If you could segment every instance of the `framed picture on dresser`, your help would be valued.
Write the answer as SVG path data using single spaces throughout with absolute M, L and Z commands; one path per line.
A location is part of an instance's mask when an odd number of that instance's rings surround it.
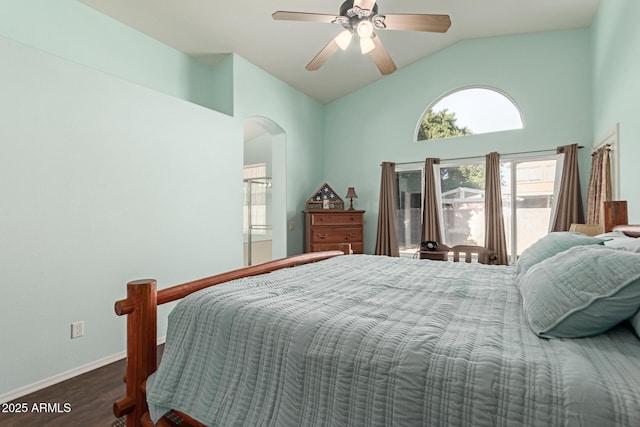
M 306 204 L 306 210 L 315 209 L 327 209 L 344 210 L 344 202 L 332 188 L 325 182 L 308 200 Z

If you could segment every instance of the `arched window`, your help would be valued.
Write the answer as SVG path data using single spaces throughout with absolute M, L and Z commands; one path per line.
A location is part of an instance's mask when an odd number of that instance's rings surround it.
M 485 133 L 523 128 L 523 121 L 519 110 L 513 101 L 508 96 L 496 89 L 484 87 L 467 87 L 450 92 L 440 98 L 430 105 L 418 124 L 416 135 L 416 141 L 439 139 L 451 137 Z

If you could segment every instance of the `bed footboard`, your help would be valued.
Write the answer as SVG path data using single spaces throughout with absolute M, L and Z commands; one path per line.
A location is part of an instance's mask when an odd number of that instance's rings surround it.
M 157 306 L 180 299 L 192 293 L 205 288 L 240 278 L 263 274 L 280 269 L 319 261 L 340 255 L 352 253 L 349 243 L 340 246 L 341 250 L 302 254 L 244 268 L 171 287 L 157 291 L 157 282 L 152 279 L 137 280 L 127 283 L 127 298 L 115 302 L 115 311 L 118 316 L 127 315 L 127 364 L 124 379 L 126 386 L 126 396 L 113 404 L 114 415 L 119 418 L 126 415 L 127 427 L 138 427 L 151 424 L 147 414 L 146 394 L 143 387 L 147 377 L 157 369 Z

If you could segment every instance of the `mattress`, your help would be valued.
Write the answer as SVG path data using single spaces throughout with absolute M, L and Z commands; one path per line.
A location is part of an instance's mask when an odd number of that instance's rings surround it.
M 229 282 L 192 294 L 181 301 L 170 315 L 164 354 L 157 372 L 149 379 L 147 399 L 154 422 L 170 409 L 177 409 L 205 424 L 213 426 L 619 426 L 640 425 L 640 341 L 625 323 L 606 333 L 590 338 L 549 340 L 536 336 L 525 323 L 514 267 L 404 259 L 364 255 L 351 255 Z

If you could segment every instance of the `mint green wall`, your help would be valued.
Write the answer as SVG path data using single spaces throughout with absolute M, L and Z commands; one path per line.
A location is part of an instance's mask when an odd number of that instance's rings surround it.
M 286 209 L 287 222 L 295 221 L 295 231 L 287 231 L 287 254 L 301 253 L 303 240 L 301 211 L 304 207 L 307 199 L 324 182 L 323 159 L 324 130 L 323 126 L 324 106 L 267 73 L 239 56 L 234 55 L 234 96 L 235 116 L 239 121 L 251 117 L 265 117 L 276 123 L 284 131 L 285 137 L 274 143 L 274 150 L 280 150 L 280 155 L 274 155 L 274 169 L 284 160 L 286 167 L 286 202 L 277 204 L 274 198 L 274 209 Z M 274 177 L 280 171 L 273 171 Z
M 640 170 L 637 163 L 640 158 L 640 122 L 638 118 L 638 101 L 640 97 L 640 27 L 637 22 L 640 15 L 640 3 L 636 0 L 610 0 L 601 2 L 596 19 L 592 27 L 593 61 L 593 103 L 594 135 L 599 136 L 610 130 L 616 123 L 620 123 L 620 199 L 628 201 L 629 219 L 630 223 L 640 223 L 640 198 L 638 197 L 637 184 L 640 180 Z
M 242 266 L 242 200 L 243 122 L 246 117 L 267 117 L 284 130 L 275 139 L 274 176 L 290 179 L 284 194 L 273 198 L 282 211 L 280 232 L 290 244 L 278 248 L 278 253 L 302 252 L 301 209 L 307 196 L 323 182 L 323 106 L 233 54 L 210 68 L 72 0 L 0 0 L 0 115 L 4 118 L 0 131 L 0 200 L 0 251 L 3 297 L 0 301 L 0 323 L 20 326 L 0 329 L 0 341 L 14 343 L 3 351 L 0 369 L 0 395 L 10 395 L 15 390 L 124 351 L 124 319 L 113 314 L 113 302 L 125 296 L 126 281 L 150 276 L 159 280 L 159 288 Z M 71 321 L 85 320 L 85 337 L 75 340 L 69 338 Z M 159 336 L 165 331 L 168 307 L 159 312 Z M 296 231 L 286 231 L 286 220 L 296 221 Z
M 51 376 L 123 351 L 125 319 L 114 316 L 113 302 L 126 296 L 126 281 L 150 277 L 157 279 L 160 288 L 242 266 L 242 193 L 228 188 L 229 181 L 242 182 L 242 128 L 226 115 L 148 89 L 0 37 L 0 116 L 4 121 L 0 129 L 0 219 L 0 247 L 2 294 L 0 301 L 0 342 L 4 342 L 0 367 L 0 395 Z M 81 320 L 85 321 L 85 337 L 70 340 L 70 323 Z M 164 334 L 167 309 L 161 311 L 159 334 Z
M 0 0 L 0 35 L 43 50 L 55 55 L 71 60 L 167 94 L 215 109 L 222 107 L 222 112 L 228 113 L 225 101 L 215 97 L 221 93 L 215 87 L 211 68 L 178 51 L 171 49 L 159 42 L 74 0 Z
M 592 143 L 590 49 L 589 30 L 581 30 L 541 33 L 464 41 L 418 62 L 326 106 L 325 115 L 325 175 L 328 182 L 338 191 L 346 190 L 348 186 L 355 186 L 359 197 L 356 206 L 365 210 L 365 252 L 374 253 L 380 178 L 380 163 L 384 161 L 403 162 L 422 161 L 427 157 L 451 158 L 484 155 L 492 151 L 504 153 L 555 148 L 560 145 L 578 143 L 590 147 Z M 525 129 L 436 141 L 415 142 L 416 125 L 430 103 L 451 90 L 470 85 L 480 85 L 498 88 L 508 94 L 520 108 L 525 122 Z M 581 152 L 582 176 L 588 176 L 589 148 Z
M 228 54 L 225 58 L 215 65 L 212 69 L 212 81 L 213 79 L 211 99 L 208 100 L 210 104 L 206 105 L 215 110 L 229 115 L 233 115 L 234 107 L 233 100 L 234 96 L 233 75 L 233 71 L 234 59 L 232 54 Z
M 601 7 L 595 31 L 581 30 L 463 41 L 327 106 L 319 104 L 240 57 L 232 54 L 212 69 L 72 0 L 0 0 L 0 115 L 4 120 L 0 132 L 0 199 L 0 251 L 3 297 L 0 301 L 0 322 L 22 327 L 1 329 L 1 341 L 15 343 L 14 349 L 4 350 L 0 372 L 1 394 L 124 350 L 124 321 L 113 314 L 112 302 L 124 296 L 126 281 L 142 277 L 157 277 L 161 285 L 188 280 L 242 265 L 242 205 L 243 121 L 250 117 L 267 117 L 285 132 L 278 135 L 274 175 L 286 173 L 286 196 L 277 203 L 288 221 L 295 221 L 295 231 L 286 231 L 289 254 L 302 252 L 302 210 L 307 199 L 325 180 L 340 193 L 354 185 L 359 195 L 355 207 L 366 210 L 366 250 L 373 253 L 381 161 L 420 161 L 427 157 L 481 156 L 492 150 L 504 152 L 544 149 L 575 142 L 588 146 L 599 133 L 620 120 L 625 160 L 636 156 L 639 129 L 631 119 L 633 93 L 639 89 L 632 77 L 640 67 L 632 54 L 639 35 L 624 11 L 639 7 L 631 0 Z M 466 85 L 491 85 L 509 94 L 522 110 L 526 129 L 436 142 L 413 142 L 416 125 L 429 103 L 448 91 Z M 630 184 L 638 179 L 637 172 L 623 159 L 623 195 L 632 200 Z M 86 321 L 86 337 L 70 341 L 69 323 L 79 320 Z M 588 150 L 582 150 L 583 186 L 588 169 Z M 620 82 L 608 82 L 604 72 L 614 60 L 611 71 Z M 638 203 L 631 202 L 632 214 L 638 222 Z M 161 314 L 161 333 L 167 310 Z

